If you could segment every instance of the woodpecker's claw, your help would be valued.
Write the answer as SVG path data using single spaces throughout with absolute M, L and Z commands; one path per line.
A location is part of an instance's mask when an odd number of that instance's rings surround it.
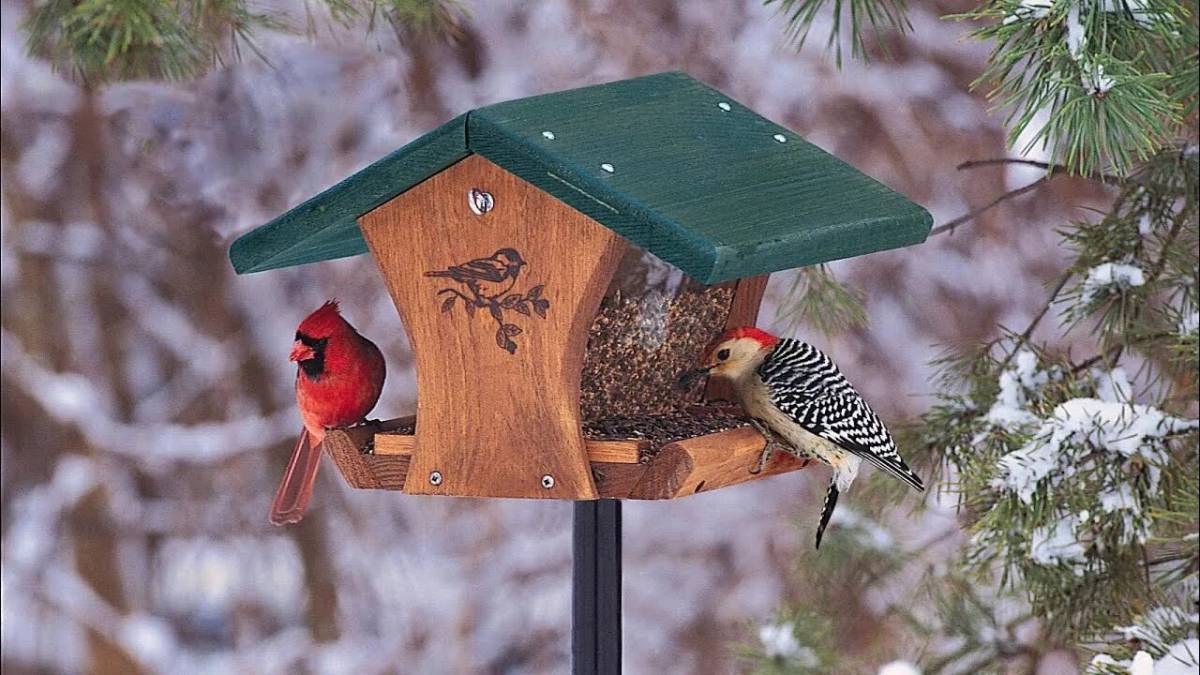
M 776 443 L 768 442 L 762 450 L 756 466 L 750 469 L 750 474 L 755 475 L 760 474 L 772 457 Z
M 752 475 L 757 475 L 763 471 L 777 449 L 798 459 L 807 459 L 808 455 L 788 444 L 780 442 L 772 431 L 762 422 L 755 418 L 750 418 L 750 424 L 763 436 L 766 441 L 756 465 L 749 470 Z
M 755 475 L 761 473 L 777 448 L 786 451 L 788 450 L 776 441 L 774 435 L 763 423 L 756 419 L 751 418 L 750 423 L 764 438 L 766 441 L 756 465 L 750 469 L 750 474 Z

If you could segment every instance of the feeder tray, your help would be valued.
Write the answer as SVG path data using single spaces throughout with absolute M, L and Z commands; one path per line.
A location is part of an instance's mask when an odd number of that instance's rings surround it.
M 673 415 L 603 420 L 585 426 L 584 444 L 599 498 L 656 500 L 680 497 L 741 483 L 760 476 L 770 476 L 806 467 L 809 461 L 778 452 L 758 475 L 749 473 L 746 468 L 756 465 L 765 440 L 736 411 L 699 409 Z M 404 490 L 415 445 L 415 415 L 348 429 L 330 431 L 324 445 L 351 487 L 366 489 Z M 606 431 L 616 428 L 626 433 L 651 437 L 607 438 Z M 413 480 L 442 480 L 418 474 Z M 708 434 L 703 432 L 705 426 L 721 429 Z M 666 436 L 654 439 L 656 433 Z
M 805 462 L 779 453 L 761 474 L 751 474 L 765 441 L 736 411 L 697 407 L 706 400 L 730 398 L 717 383 L 678 389 L 677 375 L 700 359 L 705 345 L 730 326 L 754 325 L 769 272 L 923 242 L 932 222 L 925 210 L 788 131 L 683 74 L 669 73 L 487 106 L 459 117 L 234 242 L 230 258 L 240 274 L 371 252 L 402 318 L 417 363 L 417 416 L 329 432 L 324 445 L 351 486 L 416 494 L 573 499 L 664 499 L 684 496 L 801 468 Z

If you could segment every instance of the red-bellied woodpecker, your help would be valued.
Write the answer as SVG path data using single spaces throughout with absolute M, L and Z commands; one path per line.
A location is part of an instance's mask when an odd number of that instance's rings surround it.
M 684 376 L 690 378 L 705 375 L 724 378 L 731 382 L 739 400 L 754 425 L 768 441 L 752 473 L 759 473 L 777 448 L 792 454 L 818 457 L 835 470 L 827 492 L 816 536 L 817 548 L 841 493 L 847 490 L 857 475 L 861 462 L 865 460 L 918 490 L 925 490 L 922 482 L 898 454 L 894 441 L 883 423 L 826 354 L 802 341 L 778 338 L 757 328 L 736 328 L 723 335 L 706 355 L 699 368 Z M 788 444 L 777 444 L 771 432 Z

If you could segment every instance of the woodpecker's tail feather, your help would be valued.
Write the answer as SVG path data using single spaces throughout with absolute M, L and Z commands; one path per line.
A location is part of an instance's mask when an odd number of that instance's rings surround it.
M 822 512 L 816 535 L 816 548 L 819 549 L 823 535 L 838 501 L 839 493 L 836 480 L 830 482 L 825 498 Z
M 873 465 L 921 492 L 925 490 L 922 480 L 908 467 L 898 455 L 894 454 L 887 458 L 881 457 L 873 453 L 855 453 L 856 455 L 865 459 Z
M 423 276 L 430 277 L 453 277 L 453 272 L 446 270 L 440 271 L 426 271 Z

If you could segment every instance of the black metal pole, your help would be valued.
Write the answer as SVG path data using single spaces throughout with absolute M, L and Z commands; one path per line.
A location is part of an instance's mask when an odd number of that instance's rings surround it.
M 573 533 L 573 600 L 572 651 L 574 675 L 618 675 L 621 671 L 621 539 L 621 502 L 617 500 L 575 501 Z

